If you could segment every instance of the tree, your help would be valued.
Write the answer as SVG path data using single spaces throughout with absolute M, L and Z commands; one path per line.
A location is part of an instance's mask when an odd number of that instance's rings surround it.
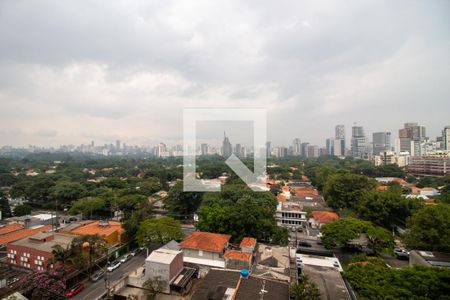
M 72 240 L 71 246 L 71 250 L 73 254 L 75 264 L 80 268 L 88 270 L 89 277 L 92 275 L 92 266 L 94 262 L 103 257 L 107 256 L 107 246 L 105 241 L 100 235 L 96 234 L 97 235 L 84 235 L 78 236 Z
M 168 196 L 164 201 L 165 206 L 169 210 L 169 214 L 174 217 L 179 218 L 186 218 L 192 216 L 193 213 L 196 212 L 202 200 L 202 193 L 196 192 L 183 192 L 183 183 L 178 181 L 170 190 Z
M 301 275 L 298 283 L 294 283 L 291 287 L 290 292 L 292 297 L 297 300 L 320 300 L 321 298 L 319 290 L 316 285 L 316 284 L 310 281 L 308 276 L 306 275 Z
M 32 300 L 46 300 L 61 299 L 65 299 L 64 291 L 66 290 L 66 286 L 63 280 L 60 272 L 52 271 L 46 272 L 41 271 L 29 273 L 22 279 L 24 291 L 26 295 L 30 295 Z
M 429 205 L 418 211 L 414 214 L 412 216 L 407 223 L 407 231 L 404 237 L 404 241 L 409 249 L 413 249 L 435 251 L 450 252 L 450 205 L 444 204 L 439 204 L 437 205 Z
M 161 190 L 162 188 L 162 186 L 158 178 L 154 177 L 151 177 L 146 179 L 138 185 L 139 189 L 140 192 L 147 196 L 149 196 Z
M 353 208 L 357 207 L 362 194 L 367 191 L 374 189 L 376 185 L 374 181 L 363 175 L 356 175 L 348 173 L 342 173 L 329 176 L 324 187 L 324 196 L 329 206 L 335 209 L 348 208 Z
M 0 210 L 3 218 L 11 217 L 11 210 L 8 199 L 7 198 L 0 189 Z
M 406 224 L 406 219 L 410 216 L 412 212 L 422 207 L 422 203 L 417 199 L 407 199 L 401 195 L 401 190 L 394 189 L 390 189 L 385 191 L 373 190 L 363 192 L 356 210 L 357 215 L 361 218 L 372 222 L 377 225 L 387 228 L 391 228 L 392 225 L 400 223 L 401 224 Z
M 86 195 L 86 188 L 78 182 L 64 181 L 58 181 L 55 186 L 52 187 L 50 191 L 50 198 L 57 201 L 61 204 L 69 203 Z
M 92 215 L 100 210 L 104 209 L 106 205 L 105 201 L 103 198 L 97 197 L 93 198 L 89 197 L 90 198 L 84 198 L 73 202 L 72 206 L 69 211 L 70 214 L 75 215 L 81 213 L 85 216 L 87 217 L 88 215 L 92 219 Z
M 149 294 L 147 298 L 148 300 L 152 300 L 155 299 L 157 293 L 162 292 L 166 287 L 168 283 L 166 281 L 162 280 L 160 276 L 156 276 L 145 281 L 142 288 L 147 289 L 147 290 Z
M 350 241 L 358 238 L 363 234 L 367 235 L 368 243 L 367 247 L 372 250 L 377 254 L 384 252 L 390 252 L 394 245 L 393 238 L 389 231 L 381 227 L 374 226 L 371 222 L 361 220 L 351 217 L 347 217 L 325 225 L 321 229 L 323 235 L 321 239 L 322 243 L 328 250 L 338 246 L 348 247 Z
M 152 207 L 148 201 L 144 201 L 139 204 L 139 207 L 135 210 L 130 213 L 132 214 L 125 213 L 124 227 L 127 235 L 130 239 L 134 239 L 135 236 L 137 232 L 142 221 L 143 221 L 152 217 Z
M 450 287 L 448 283 L 450 280 L 450 270 L 445 268 L 425 267 L 410 267 L 399 269 L 388 267 L 383 259 L 375 257 L 368 257 L 364 258 L 359 258 L 346 266 L 344 275 L 348 280 L 361 299 L 413 299 L 417 300 L 436 299 L 447 299 L 450 292 Z
M 19 216 L 30 215 L 32 210 L 31 206 L 30 206 L 27 204 L 21 204 L 23 205 L 19 205 L 14 208 L 14 214 L 15 216 Z
M 148 248 L 152 244 L 157 244 L 161 245 L 167 243 L 172 240 L 180 240 L 182 237 L 180 222 L 169 217 L 160 217 L 143 221 L 140 225 L 136 235 L 136 240 L 140 246 L 144 246 Z
M 73 256 L 73 252 L 71 246 L 72 245 L 69 245 L 65 248 L 60 245 L 54 245 L 52 248 L 52 254 L 53 256 L 51 260 L 55 267 L 54 268 L 55 270 L 59 270 L 62 274 L 62 278 L 64 283 L 66 283 L 67 263 L 69 262 L 73 263 L 74 261 Z

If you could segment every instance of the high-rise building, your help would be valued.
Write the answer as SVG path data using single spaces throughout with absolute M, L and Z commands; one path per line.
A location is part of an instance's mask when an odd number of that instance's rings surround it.
M 116 140 L 116 150 L 120 150 L 121 146 L 121 144 L 120 140 Z
M 307 142 L 303 142 L 305 143 L 301 143 L 301 149 L 302 157 L 305 157 L 306 159 L 308 152 L 308 147 L 309 143 Z
M 319 157 L 319 147 L 316 145 L 308 145 L 307 148 L 307 158 L 314 158 Z
M 333 155 L 336 156 L 341 157 L 345 156 L 345 143 L 343 139 L 334 139 L 333 142 L 334 142 L 333 151 Z
M 330 138 L 326 139 L 326 149 L 325 154 L 328 155 L 334 155 L 334 140 L 333 138 Z
M 373 134 L 373 153 L 374 155 L 378 155 L 382 152 L 391 150 L 391 133 L 389 132 L 376 132 L 374 133 Z
M 404 152 L 409 152 L 413 156 L 418 156 L 422 155 L 421 150 L 421 145 L 426 139 L 426 131 L 425 126 L 418 125 L 418 123 L 405 123 L 403 128 L 399 130 L 399 140 L 397 143 L 399 146 L 399 151 Z
M 346 137 L 345 136 L 345 126 L 343 125 L 337 125 L 335 128 L 335 139 L 340 140 L 342 141 L 338 142 L 340 145 L 340 149 L 334 149 L 335 153 L 341 153 L 338 155 L 339 154 L 335 154 L 333 155 L 340 156 L 345 156 L 346 143 L 345 142 Z M 336 142 L 335 145 L 336 147 Z
M 352 132 L 351 149 L 352 157 L 357 158 L 363 158 L 366 148 L 366 138 L 364 132 L 364 130 L 362 126 L 353 126 L 352 128 Z
M 224 133 L 224 138 L 222 148 L 222 156 L 225 158 L 227 158 L 231 156 L 232 154 L 232 146 L 231 142 L 230 142 L 228 137 L 226 137 L 225 131 Z
M 208 155 L 208 144 L 204 143 L 203 143 L 201 145 L 201 155 L 204 156 L 204 155 Z
M 240 158 L 241 154 L 242 149 L 241 144 L 236 144 L 235 149 L 235 154 L 238 158 L 239 156 Z
M 301 140 L 299 138 L 295 138 L 293 141 L 292 146 L 292 155 L 295 156 L 300 156 L 302 154 L 301 149 Z
M 271 155 L 271 151 L 272 151 L 271 147 L 271 143 L 272 142 L 268 141 L 266 143 L 266 156 L 268 159 Z
M 449 126 L 445 126 L 442 132 L 442 140 L 443 146 L 441 147 L 445 150 L 450 150 L 450 124 Z

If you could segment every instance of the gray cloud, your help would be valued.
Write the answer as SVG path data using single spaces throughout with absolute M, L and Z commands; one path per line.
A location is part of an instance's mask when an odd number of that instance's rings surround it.
M 272 1 L 140 1 L 131 3 L 91 1 L 54 1 L 26 2 L 8 0 L 0 2 L 0 126 L 2 144 L 36 144 L 81 143 L 92 136 L 104 142 L 116 137 L 132 143 L 146 144 L 166 140 L 175 142 L 181 138 L 182 107 L 266 107 L 269 113 L 269 138 L 278 144 L 288 144 L 294 136 L 322 145 L 325 138 L 332 135 L 334 124 L 345 123 L 349 134 L 353 121 L 364 125 L 368 132 L 386 130 L 396 132 L 403 122 L 417 121 L 428 127 L 429 135 L 433 137 L 448 123 L 450 88 L 447 82 L 450 75 L 450 22 L 448 16 L 450 1 L 344 1 L 287 1 L 282 4 Z M 56 127 L 58 133 L 51 137 L 36 133 L 49 132 Z M 15 130 L 25 133 L 21 136 L 6 133 Z

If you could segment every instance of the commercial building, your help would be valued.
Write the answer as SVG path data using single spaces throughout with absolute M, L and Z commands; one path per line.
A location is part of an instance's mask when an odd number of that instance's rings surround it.
M 446 150 L 450 150 L 450 124 L 449 126 L 445 126 L 442 132 L 442 140 L 443 146 L 442 144 L 442 149 Z
M 333 151 L 334 149 L 334 155 L 339 157 L 341 156 L 345 156 L 346 147 L 345 138 L 346 140 L 345 133 L 345 126 L 343 125 L 337 125 L 335 128 L 335 135 Z
M 292 143 L 292 155 L 294 156 L 298 156 L 302 155 L 301 142 L 302 141 L 298 138 L 295 138 Z
M 231 156 L 233 152 L 233 148 L 231 143 L 229 139 L 224 132 L 224 139 L 222 145 L 222 156 L 225 158 L 227 158 Z
M 436 152 L 434 154 L 425 156 L 419 156 L 411 157 L 411 161 L 407 168 L 408 173 L 415 175 L 424 176 L 444 176 L 450 174 L 450 151 L 446 150 L 442 151 Z
M 100 235 L 110 246 L 118 244 L 121 244 L 125 242 L 125 231 L 123 227 L 121 222 L 113 221 L 105 221 L 101 220 L 99 221 L 84 221 L 73 223 L 59 230 L 60 233 L 70 234 L 77 235 Z
M 7 244 L 7 262 L 37 271 L 41 271 L 45 270 L 50 266 L 53 255 L 52 251 L 54 246 L 58 245 L 66 249 L 68 248 L 75 236 L 66 234 L 54 233 L 55 232 L 45 233 L 41 232 L 30 236 Z
M 418 156 L 422 155 L 420 144 L 426 140 L 426 131 L 425 126 L 422 126 L 417 123 L 405 123 L 403 128 L 399 130 L 398 149 L 395 150 L 398 152 L 403 152 L 407 151 L 413 156 Z
M 353 158 L 363 158 L 366 148 L 366 138 L 364 132 L 364 130 L 362 126 L 353 126 L 352 129 L 351 151 L 351 153 Z
M 374 155 L 378 155 L 382 152 L 392 150 L 391 147 L 391 133 L 389 132 L 377 132 L 373 133 L 373 153 Z
M 38 226 L 16 230 L 0 235 L 0 247 L 5 247 L 8 243 L 13 242 L 32 235 L 40 232 L 44 232 L 48 231 L 52 229 L 52 225 L 38 225 Z
M 304 211 L 302 211 L 302 207 L 298 204 L 294 202 L 279 202 L 277 206 L 275 218 L 278 226 L 281 226 L 291 228 L 297 228 L 306 225 L 307 221 L 306 216 L 307 213 Z

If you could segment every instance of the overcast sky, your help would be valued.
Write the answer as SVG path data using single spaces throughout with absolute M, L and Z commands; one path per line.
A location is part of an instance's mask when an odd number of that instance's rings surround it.
M 266 108 L 268 112 L 268 138 L 275 144 L 289 145 L 294 137 L 321 145 L 327 137 L 333 136 L 335 124 L 345 124 L 348 137 L 354 121 L 365 127 L 368 136 L 375 131 L 392 131 L 395 138 L 403 122 L 418 122 L 426 126 L 428 135 L 434 139 L 450 121 L 450 1 L 346 1 L 229 1 L 132 1 L 36 1 L 4 0 L 0 3 L 0 145 L 50 145 L 112 142 L 118 138 L 128 144 L 149 145 L 163 141 L 173 145 L 182 139 L 182 109 L 186 107 L 233 107 Z

